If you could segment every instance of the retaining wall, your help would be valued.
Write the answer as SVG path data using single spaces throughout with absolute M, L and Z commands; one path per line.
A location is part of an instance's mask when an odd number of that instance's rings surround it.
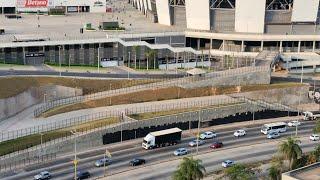
M 6 98 L 4 99 L 0 99 L 0 120 L 3 119 L 7 118 L 20 112 L 26 108 L 27 108 L 38 103 L 39 103 L 43 102 L 45 98 L 47 102 L 52 100 L 78 95 L 82 95 L 82 90 L 68 87 L 53 85 L 46 85 L 48 86 L 37 87 L 33 87 L 13 97 Z

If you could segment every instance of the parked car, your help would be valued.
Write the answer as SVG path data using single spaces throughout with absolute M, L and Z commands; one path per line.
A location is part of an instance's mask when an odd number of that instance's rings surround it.
M 47 171 L 42 171 L 44 172 L 41 172 L 33 177 L 35 178 L 33 179 L 38 180 L 43 180 L 50 179 L 51 178 L 51 174 Z
M 80 180 L 90 178 L 91 175 L 90 174 L 88 171 L 78 171 L 77 174 L 77 180 Z
M 205 140 L 203 139 L 208 139 L 215 138 L 217 136 L 215 132 L 207 131 L 208 132 L 201 133 L 200 138 L 200 139 Z
M 241 129 L 239 130 L 238 130 L 234 132 L 234 136 L 237 137 L 245 136 L 246 135 L 246 131 Z
M 314 134 L 310 135 L 310 140 L 315 141 L 319 141 L 320 140 L 320 136 L 317 134 Z
M 221 142 L 213 142 L 213 144 L 209 147 L 214 149 L 221 148 L 223 147 L 223 143 Z
M 222 167 L 226 168 L 234 165 L 235 163 L 235 162 L 231 160 L 227 160 L 222 162 Z
M 295 127 L 301 125 L 301 123 L 299 121 L 295 120 L 296 121 L 292 121 L 288 123 L 288 126 L 291 127 Z
M 106 165 L 110 165 L 112 162 L 113 161 L 109 158 L 104 158 L 99 160 L 98 159 L 95 163 L 95 166 L 98 167 L 100 167 Z
M 267 135 L 267 139 L 274 139 L 280 137 L 280 134 L 277 132 L 271 132 Z
M 141 165 L 146 163 L 145 159 L 137 158 L 134 159 L 129 162 L 130 167 L 131 166 L 136 166 Z
M 176 150 L 175 149 L 174 154 L 176 156 L 184 155 L 188 154 L 188 152 L 186 148 L 180 148 Z
M 200 140 L 194 139 L 196 140 L 194 140 L 190 142 L 189 141 L 189 146 L 193 147 L 196 146 L 197 146 L 197 142 L 199 147 L 200 146 L 206 143 L 204 142 L 206 141 Z

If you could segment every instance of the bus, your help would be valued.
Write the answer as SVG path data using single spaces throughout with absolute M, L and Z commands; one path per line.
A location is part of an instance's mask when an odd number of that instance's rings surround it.
M 276 123 L 264 124 L 261 129 L 261 131 L 263 134 L 267 134 L 271 132 L 277 132 L 279 133 L 286 132 L 286 123 L 284 122 L 278 122 Z

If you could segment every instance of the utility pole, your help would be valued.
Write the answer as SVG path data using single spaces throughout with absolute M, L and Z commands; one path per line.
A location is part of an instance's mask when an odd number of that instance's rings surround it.
M 76 146 L 77 141 L 76 143 L 77 134 L 76 130 L 72 131 L 74 130 L 70 131 L 75 137 L 74 138 L 74 162 L 73 160 L 74 166 L 74 179 L 77 180 L 77 163 L 78 165 L 77 156 L 77 144 Z

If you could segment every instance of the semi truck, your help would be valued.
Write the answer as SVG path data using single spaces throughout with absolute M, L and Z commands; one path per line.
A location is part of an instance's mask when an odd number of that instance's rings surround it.
M 304 120 L 308 121 L 313 120 L 317 120 L 315 119 L 320 118 L 320 114 L 314 114 L 313 112 L 305 111 L 307 112 L 303 112 L 304 116 Z
M 182 130 L 178 128 L 170 128 L 172 129 L 168 129 L 159 131 L 152 132 L 146 135 L 143 140 L 142 145 L 143 148 L 146 149 L 150 149 L 167 146 L 170 145 L 174 145 L 180 142 L 181 140 Z

